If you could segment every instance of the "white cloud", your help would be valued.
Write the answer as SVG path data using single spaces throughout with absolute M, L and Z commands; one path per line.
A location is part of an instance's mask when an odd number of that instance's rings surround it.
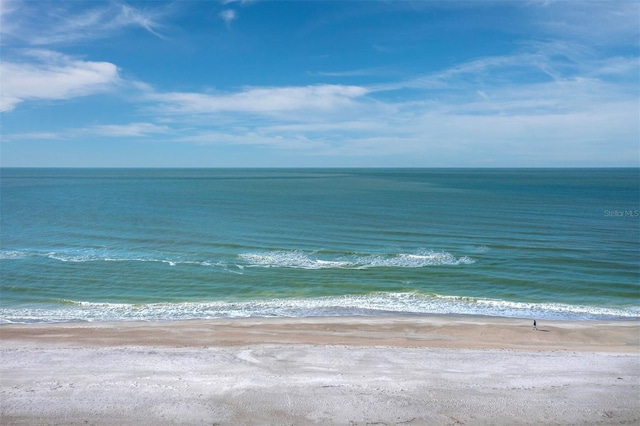
M 381 84 L 369 88 L 373 92 L 383 92 L 409 89 L 414 93 L 446 93 L 452 101 L 456 95 L 464 97 L 471 93 L 488 93 L 494 89 L 512 88 L 517 86 L 519 90 L 527 90 L 541 83 L 555 82 L 562 83 L 584 79 L 591 79 L 595 82 L 602 78 L 611 77 L 622 80 L 635 81 L 636 91 L 640 61 L 637 56 L 609 56 L 598 54 L 580 44 L 564 41 L 524 42 L 520 50 L 511 54 L 482 57 L 458 64 L 449 68 L 412 78 L 407 80 Z
M 200 131 L 193 134 L 173 139 L 173 141 L 178 142 L 194 143 L 200 145 L 206 145 L 263 146 L 283 150 L 324 151 L 329 147 L 325 142 L 316 138 L 310 138 L 304 135 L 284 134 L 272 135 L 266 134 L 260 130 L 255 131 L 242 131 L 235 133 L 227 131 Z
M 223 0 L 222 2 L 224 5 L 236 3 L 240 3 L 242 5 L 247 5 L 252 4 L 257 2 L 259 0 Z
M 220 18 L 227 24 L 229 24 L 236 19 L 237 19 L 237 14 L 234 10 L 230 9 L 228 9 L 219 13 Z
M 0 0 L 0 44 L 5 44 L 6 38 L 17 32 L 20 28 L 18 21 L 19 19 L 18 14 L 20 3 L 16 1 Z
M 639 75 L 638 71 L 640 67 L 640 58 L 636 57 L 631 58 L 627 57 L 614 57 L 601 60 L 596 62 L 596 65 L 592 71 L 592 74 L 599 76 L 622 76 L 627 75 L 637 79 Z
M 136 92 L 145 108 L 138 112 L 156 115 L 151 120 L 164 125 L 141 122 L 119 125 L 100 125 L 71 130 L 50 137 L 74 139 L 92 135 L 113 137 L 160 138 L 165 141 L 199 145 L 262 146 L 274 151 L 292 150 L 318 158 L 366 158 L 405 157 L 405 164 L 433 166 L 452 164 L 471 166 L 616 165 L 637 163 L 640 121 L 638 117 L 637 84 L 638 59 L 622 57 L 592 59 L 570 69 L 557 67 L 551 56 L 535 52 L 478 59 L 416 79 L 389 86 L 316 85 L 283 87 L 247 87 L 234 92 L 159 92 L 142 83 L 120 81 L 114 64 L 87 62 L 46 50 L 32 50 L 25 53 L 36 65 L 1 64 L 9 66 L 8 73 L 3 69 L 3 86 L 13 88 L 3 93 L 3 110 L 27 99 L 60 99 L 103 91 L 120 84 L 138 88 Z M 542 66 L 558 68 L 558 76 L 534 81 L 522 81 L 502 71 L 517 69 L 527 72 Z M 412 88 L 410 96 L 387 96 L 389 91 Z M 4 84 L 7 77 L 21 78 L 22 84 Z M 606 81 L 614 75 L 616 81 Z
M 99 125 L 80 128 L 63 130 L 56 133 L 52 132 L 31 132 L 5 135 L 1 141 L 8 143 L 21 140 L 70 140 L 86 138 L 88 136 L 97 137 L 120 138 L 142 138 L 154 135 L 158 135 L 170 133 L 171 129 L 167 126 L 160 126 L 152 123 L 144 122 L 135 122 L 137 123 L 106 125 Z
M 316 156 L 355 157 L 409 156 L 417 164 L 437 166 L 457 161 L 459 165 L 476 166 L 504 166 L 505 157 L 512 166 L 560 165 L 617 165 L 638 162 L 639 123 L 636 85 L 627 86 L 598 79 L 594 74 L 617 71 L 624 73 L 637 72 L 636 60 L 611 59 L 610 65 L 600 60 L 592 69 L 594 77 L 575 77 L 532 83 L 508 81 L 488 85 L 479 91 L 468 92 L 468 85 L 455 89 L 460 72 L 491 74 L 493 67 L 501 67 L 517 60 L 506 58 L 489 59 L 439 72 L 437 76 L 451 90 L 432 99 L 428 96 L 432 89 L 424 90 L 425 98 L 421 101 L 372 100 L 375 90 L 359 87 L 347 91 L 348 86 L 330 86 L 314 92 L 307 87 L 283 89 L 248 89 L 242 92 L 212 99 L 206 96 L 197 102 L 185 102 L 183 111 L 216 114 L 222 111 L 235 112 L 239 118 L 254 112 L 296 111 L 298 114 L 282 114 L 269 121 L 244 120 L 248 129 L 231 135 L 216 134 L 203 136 L 200 142 L 235 144 L 263 144 L 276 149 L 306 148 Z M 319 108 L 309 99 L 321 100 L 325 108 Z M 286 94 L 286 103 L 279 99 Z M 461 158 L 466 158 L 464 165 L 459 162 Z M 603 146 L 611 147 L 603 153 Z M 255 99 L 264 99 L 264 105 Z M 308 115 L 299 114 L 304 109 Z
M 259 88 L 247 88 L 237 93 L 213 94 L 186 92 L 155 93 L 147 95 L 147 99 L 158 102 L 158 111 L 173 114 L 208 114 L 225 112 L 258 113 L 266 114 L 284 112 L 313 110 L 330 111 L 352 105 L 355 99 L 364 95 L 369 91 L 365 88 L 356 86 L 330 85 L 315 85 L 311 86 Z
M 640 7 L 637 1 L 559 1 L 554 3 L 552 8 L 535 8 L 531 9 L 534 19 L 540 29 L 555 38 L 572 39 L 592 46 L 619 45 L 623 43 L 632 43 L 638 45 L 640 30 L 638 23 L 640 19 Z
M 60 100 L 100 93 L 107 91 L 117 85 L 120 79 L 117 67 L 113 64 L 108 62 L 100 62 L 84 61 L 54 52 L 43 50 L 30 50 L 24 52 L 31 62 L 14 62 L 7 60 L 0 61 L 0 85 L 3 89 L 0 93 L 0 112 L 12 111 L 19 103 L 29 100 Z
M 96 134 L 101 136 L 116 137 L 144 137 L 149 135 L 166 133 L 170 130 L 168 126 L 160 126 L 150 123 L 140 122 L 121 125 L 99 125 L 82 129 L 82 133 Z
M 563 46 L 539 44 L 538 50 L 501 56 L 481 58 L 408 81 L 373 86 L 319 85 L 292 87 L 248 87 L 236 92 L 216 93 L 178 92 L 147 94 L 146 101 L 154 103 L 153 110 L 180 123 L 189 122 L 196 130 L 176 141 L 200 144 L 235 145 L 261 145 L 278 150 L 297 149 L 315 157 L 348 158 L 402 156 L 418 165 L 516 166 L 557 165 L 616 165 L 637 163 L 640 121 L 638 117 L 637 88 L 638 59 L 623 57 L 604 58 L 581 54 L 573 59 L 561 55 Z M 392 92 L 410 89 L 408 96 Z M 612 148 L 602 153 L 605 144 Z
M 8 135 L 4 134 L 0 141 L 2 143 L 9 143 L 14 141 L 23 140 L 59 140 L 64 139 L 64 135 L 52 132 L 26 132 L 24 133 L 16 133 Z

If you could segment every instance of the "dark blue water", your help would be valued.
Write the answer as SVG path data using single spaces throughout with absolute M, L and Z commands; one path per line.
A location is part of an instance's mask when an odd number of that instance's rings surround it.
M 183 169 L 1 169 L 0 318 L 5 322 L 145 319 L 149 320 L 254 316 L 367 315 L 450 313 L 521 317 L 587 319 L 640 319 L 640 178 L 638 169 L 471 170 L 465 169 Z

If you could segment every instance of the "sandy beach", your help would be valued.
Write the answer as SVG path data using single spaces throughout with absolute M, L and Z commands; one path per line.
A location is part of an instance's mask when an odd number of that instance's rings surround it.
M 0 424 L 82 424 L 335 425 L 640 424 L 640 324 L 636 321 L 596 322 L 539 321 L 535 332 L 530 320 L 445 316 L 427 317 L 274 318 L 167 322 L 76 323 L 17 325 L 0 325 Z

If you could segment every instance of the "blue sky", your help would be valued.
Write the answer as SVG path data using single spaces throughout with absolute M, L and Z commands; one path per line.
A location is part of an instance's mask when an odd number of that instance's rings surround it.
M 172 2 L 32 1 L 1 0 L 0 61 L 1 166 L 94 167 L 531 167 L 640 166 L 640 1 L 444 1 L 176 1 Z

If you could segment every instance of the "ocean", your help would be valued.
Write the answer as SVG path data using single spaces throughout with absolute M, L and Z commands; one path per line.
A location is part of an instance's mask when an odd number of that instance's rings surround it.
M 417 315 L 475 315 L 539 319 L 600 320 L 640 320 L 640 169 L 20 169 L 0 169 L 0 321 L 4 323 L 206 319 L 210 318 Z

